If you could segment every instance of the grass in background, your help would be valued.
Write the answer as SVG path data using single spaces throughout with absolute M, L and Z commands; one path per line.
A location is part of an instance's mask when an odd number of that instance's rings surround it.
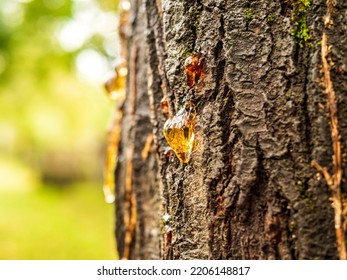
M 51 186 L 39 187 L 30 192 L 10 192 L 0 193 L 0 259 L 115 259 L 116 257 L 113 233 L 113 206 L 105 203 L 102 193 L 101 188 L 90 183 L 81 183 L 63 189 Z

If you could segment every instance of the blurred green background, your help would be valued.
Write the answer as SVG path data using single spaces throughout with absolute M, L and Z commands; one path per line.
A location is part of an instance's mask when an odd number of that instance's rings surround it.
M 117 259 L 113 234 L 113 206 L 105 204 L 102 192 L 102 170 L 106 141 L 107 127 L 111 121 L 114 105 L 104 94 L 102 83 L 111 71 L 112 60 L 117 57 L 117 0 L 0 0 L 0 259 Z

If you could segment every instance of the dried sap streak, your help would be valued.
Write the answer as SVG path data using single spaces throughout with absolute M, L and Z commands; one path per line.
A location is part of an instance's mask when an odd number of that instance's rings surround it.
M 115 182 L 114 173 L 116 166 L 116 162 L 118 146 L 119 138 L 119 120 L 117 115 L 115 115 L 112 126 L 110 128 L 108 136 L 108 143 L 105 157 L 103 174 L 104 180 L 103 185 L 103 189 L 106 203 L 113 203 L 115 200 Z
M 103 173 L 104 177 L 103 192 L 104 190 L 105 199 L 107 203 L 113 203 L 115 199 L 115 184 L 114 171 L 116 167 L 117 149 L 118 151 L 119 133 L 120 121 L 121 117 L 116 112 L 114 118 L 108 134 L 108 140 L 104 164 L 104 168 Z M 105 83 L 105 88 L 110 98 L 119 102 L 123 102 L 125 97 L 126 88 L 127 70 L 126 60 L 122 59 L 116 64 L 114 76 Z
M 187 85 L 190 87 L 198 83 L 201 78 L 203 77 L 204 57 L 202 54 L 198 54 L 194 53 L 188 57 L 186 58 L 184 66 L 187 77 Z
M 180 161 L 185 163 L 189 162 L 192 150 L 194 146 L 195 137 L 194 132 L 194 124 L 196 113 L 195 106 L 192 102 L 187 102 L 183 108 L 179 110 L 175 116 L 171 119 L 167 120 L 164 126 L 164 135 L 168 143 L 173 150 Z

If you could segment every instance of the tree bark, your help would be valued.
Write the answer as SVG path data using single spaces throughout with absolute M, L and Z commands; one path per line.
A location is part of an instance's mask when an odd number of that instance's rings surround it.
M 347 35 L 347 3 L 343 1 L 330 1 L 276 0 L 251 1 L 247 0 L 132 0 L 129 22 L 127 95 L 123 110 L 122 131 L 116 168 L 116 238 L 120 257 L 126 259 L 330 259 L 343 258 L 343 246 L 346 241 L 346 202 L 343 197 L 347 194 L 346 172 L 347 142 Z M 188 164 L 180 162 L 175 155 L 169 156 L 167 143 L 163 135 L 163 126 L 168 117 L 161 107 L 162 97 L 167 98 L 171 116 L 188 100 L 196 105 L 195 133 L 196 145 Z M 190 54 L 200 52 L 205 54 L 204 77 L 196 86 L 188 87 L 183 62 Z

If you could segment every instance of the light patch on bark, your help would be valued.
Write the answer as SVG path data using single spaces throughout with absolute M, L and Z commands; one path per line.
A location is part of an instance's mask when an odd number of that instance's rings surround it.
M 329 173 L 326 167 L 323 167 L 313 160 L 312 166 L 322 173 L 331 191 L 332 195 L 331 199 L 334 212 L 335 227 L 336 233 L 338 254 L 341 260 L 346 260 L 347 256 L 345 240 L 346 228 L 346 210 L 344 210 L 344 202 L 341 193 L 342 169 L 341 149 L 341 145 L 338 121 L 336 96 L 334 91 L 334 87 L 332 82 L 330 72 L 332 64 L 333 64 L 329 57 L 329 53 L 331 49 L 327 42 L 328 40 L 326 32 L 323 32 L 321 44 L 321 53 L 323 77 L 323 83 L 324 91 L 327 95 L 327 107 L 329 111 L 330 122 L 330 126 L 333 148 L 333 174 Z M 331 17 L 334 10 L 334 6 L 331 0 L 327 0 L 327 12 L 323 19 L 325 28 L 330 28 L 333 24 Z

